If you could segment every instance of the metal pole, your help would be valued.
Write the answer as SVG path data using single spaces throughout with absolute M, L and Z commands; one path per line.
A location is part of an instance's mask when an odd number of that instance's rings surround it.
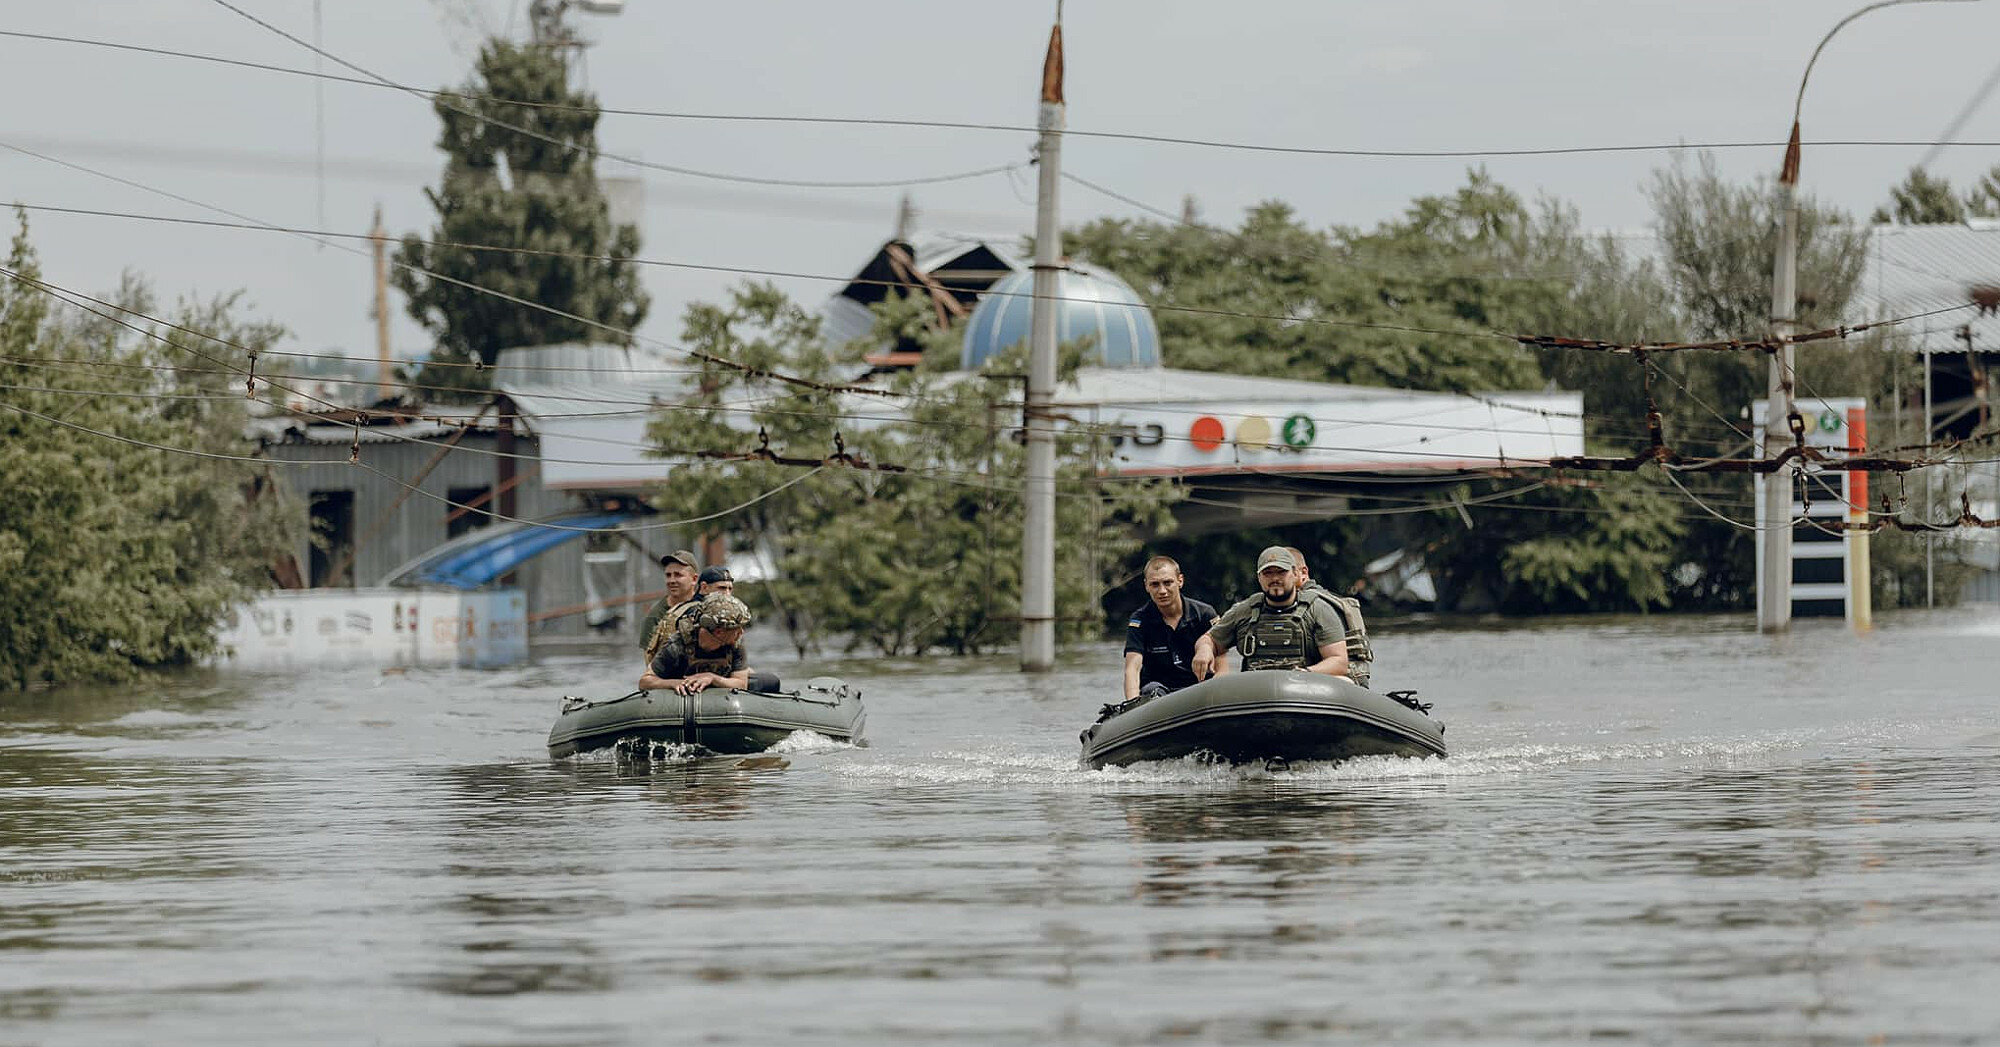
M 1935 440 L 1932 363 L 1932 356 L 1927 337 L 1922 353 L 1924 385 L 1922 425 L 1923 443 L 1928 444 Z M 1934 541 L 1927 539 L 1925 543 L 1926 587 L 1926 608 L 1934 608 Z M 1923 502 L 1920 519 L 1927 522 L 1934 517 L 1934 499 L 1931 469 L 1924 469 Z
M 1779 236 L 1775 256 L 1772 292 L 1771 334 L 1783 344 L 1771 354 L 1768 384 L 1764 455 L 1771 456 L 1792 443 L 1791 430 L 1794 350 L 1789 340 L 1795 332 L 1797 219 L 1796 194 L 1800 156 L 1800 124 L 1794 122 L 1778 184 Z M 1764 480 L 1759 514 L 1762 570 L 1758 588 L 1758 628 L 1765 633 L 1787 630 L 1791 616 L 1791 522 L 1794 496 L 1791 470 L 1774 470 Z
M 1039 173 L 1029 364 L 1023 407 L 1025 444 L 1021 661 L 1023 671 L 1046 672 L 1054 667 L 1055 641 L 1054 559 L 1055 435 L 1049 408 L 1054 392 L 1056 373 L 1056 325 L 1061 264 L 1059 209 L 1060 146 L 1065 117 L 1061 28 L 1059 20 L 1052 29 L 1044 65 L 1038 121 L 1039 139 L 1037 158 Z
M 1765 454 L 1776 454 L 1790 436 L 1794 356 L 1790 339 L 1796 332 L 1796 194 L 1800 157 L 1800 125 L 1803 97 L 1812 69 L 1829 41 L 1844 27 L 1871 11 L 1908 4 L 1936 2 L 1970 2 L 1966 0 L 1875 0 L 1849 13 L 1824 34 L 1809 57 L 1795 97 L 1794 120 L 1779 180 L 1780 236 L 1774 267 L 1772 333 L 1783 344 L 1773 353 L 1767 395 Z M 1776 470 L 1765 480 L 1759 514 L 1762 561 L 1758 592 L 1759 630 L 1773 632 L 1788 629 L 1790 618 L 1792 476 L 1789 470 Z

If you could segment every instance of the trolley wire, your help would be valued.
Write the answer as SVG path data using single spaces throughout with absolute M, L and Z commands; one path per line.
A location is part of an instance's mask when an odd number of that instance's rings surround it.
M 1785 344 L 1797 345 L 1844 339 L 1855 334 L 1973 308 L 1975 303 L 1966 303 L 1852 325 L 1843 325 L 1781 338 L 1737 338 L 1690 342 L 1674 341 L 1617 342 L 1536 334 L 1511 333 L 1474 327 L 1446 328 L 1257 312 L 1166 303 L 1148 305 L 1152 311 L 1458 338 L 1479 338 L 1512 342 L 1531 348 L 1575 350 L 1623 355 L 1689 351 L 1773 351 Z M 805 280 L 906 289 L 907 281 L 671 260 L 634 258 L 411 237 L 426 246 L 586 260 L 608 261 L 732 275 Z M 239 223 L 91 209 L 19 204 L 25 210 L 292 234 L 311 239 L 374 239 L 368 234 L 308 229 L 267 223 L 1 141 L 0 146 L 104 177 L 243 220 Z M 661 343 L 673 352 L 719 366 L 793 384 L 874 395 L 892 395 L 883 390 L 859 386 L 838 387 L 757 369 L 694 349 Z M 394 261 L 400 267 L 629 338 L 642 336 L 570 313 Z M 982 295 L 1034 299 L 1034 292 L 986 290 Z M 1053 301 L 1095 303 L 1095 299 L 1055 295 Z
M 870 180 L 827 180 L 776 178 L 718 172 L 643 160 L 571 142 L 450 103 L 455 96 L 452 92 L 430 92 L 393 81 L 314 44 L 248 12 L 227 0 L 213 0 L 217 5 L 324 58 L 380 83 L 494 127 L 571 151 L 612 160 L 640 168 L 704 179 L 744 184 L 795 188 L 868 189 L 930 185 L 978 178 L 1027 166 L 1027 160 L 938 175 Z
M 392 257 L 388 262 L 398 268 L 524 307 L 579 323 L 593 329 L 609 332 L 621 341 L 650 342 L 670 352 L 732 370 L 784 383 L 835 391 L 847 391 L 870 395 L 890 395 L 883 391 L 857 386 L 832 386 L 771 370 L 756 368 L 702 351 L 674 345 L 592 319 L 403 262 Z M 334 242 L 335 238 L 265 223 L 246 215 L 0 140 L 0 148 L 4 148 L 207 210 L 242 220 L 255 228 L 298 234 L 316 243 L 359 256 L 366 256 L 362 250 Z M 486 366 L 479 362 L 474 369 L 482 369 Z
M 432 100 L 444 96 L 525 108 L 695 122 L 961 130 L 1026 134 L 1038 134 L 1038 127 L 1008 122 L 894 117 L 854 117 L 775 113 L 735 113 L 577 105 L 479 94 L 428 90 L 376 78 L 330 73 L 209 54 L 82 37 L 0 29 L 2 37 L 79 45 L 195 61 L 299 77 L 402 91 Z M 1260 153 L 1366 159 L 1470 159 L 1713 150 L 1719 151 L 1781 149 L 1788 143 L 1776 140 L 1723 140 L 1557 146 L 1420 149 L 1337 148 L 1124 131 L 1065 128 L 1063 136 Z M 1855 138 L 1806 141 L 1801 145 L 1814 148 L 2000 148 L 1999 141 L 1953 141 L 1945 137 L 1936 140 Z

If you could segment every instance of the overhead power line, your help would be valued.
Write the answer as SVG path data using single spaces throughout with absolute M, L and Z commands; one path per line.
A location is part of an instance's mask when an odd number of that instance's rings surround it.
M 1513 342 L 1531 348 L 1579 350 L 1628 355 L 1699 350 L 1773 351 L 1780 343 L 1775 338 L 1727 339 L 1702 342 L 1649 342 L 1623 343 L 1548 335 L 1512 333 L 1471 327 L 1452 329 L 1313 316 L 1263 313 L 1166 303 L 1149 304 L 1151 311 L 1216 317 L 1461 338 L 1479 338 Z M 586 253 L 410 237 L 432 247 L 587 260 L 615 260 L 637 265 L 744 276 L 806 280 L 854 285 L 900 288 L 908 285 L 898 280 L 636 257 L 624 258 Z M 290 227 L 267 223 L 113 176 L 103 176 L 240 219 L 240 223 L 103 210 L 20 204 L 23 210 L 291 234 L 317 240 L 370 240 L 369 234 Z M 1851 335 L 1975 307 L 1970 303 L 1792 336 L 1785 340 L 1794 345 L 1843 339 Z M 395 262 L 391 263 L 525 306 L 535 308 L 625 337 L 640 338 L 637 334 L 505 294 Z M 749 371 L 744 365 L 685 347 L 668 346 L 673 352 L 739 371 Z M 95 174 L 102 173 L 0 141 L 0 146 Z M 884 390 L 849 385 L 830 387 L 837 391 L 889 396 Z M 987 291 L 986 296 L 1032 298 L 1032 291 Z M 804 379 L 772 374 L 775 380 L 822 386 Z M 1054 300 L 1093 303 L 1097 300 L 1057 295 Z
M 1038 130 L 1034 126 L 1001 122 L 891 117 L 853 117 L 765 113 L 729 113 L 602 106 L 591 108 L 556 103 L 428 90 L 386 81 L 186 51 L 63 35 L 0 29 L 0 36 L 87 46 L 204 62 L 272 73 L 402 91 L 433 99 L 444 96 L 556 111 L 592 111 L 610 115 L 697 122 L 931 129 L 1033 134 Z M 1255 142 L 1137 132 L 1067 128 L 1064 136 L 1261 153 L 1363 159 L 1466 159 L 1664 152 L 1683 150 L 1780 150 L 1788 143 L 1775 140 L 1698 141 L 1560 146 L 1434 148 L 1430 149 L 1343 148 Z M 1996 148 L 2000 141 L 1953 141 L 1948 134 L 1937 140 L 1895 139 L 1834 139 L 1802 142 L 1810 148 Z M 983 172 L 968 172 L 957 177 L 974 177 Z
M 1686 460 L 1661 442 L 1657 410 L 1649 408 L 1653 447 L 1628 459 L 1575 457 L 1550 459 L 1545 466 L 1502 455 L 1454 455 L 1446 452 L 1400 451 L 1406 455 L 1448 458 L 1458 461 L 1475 460 L 1493 461 L 1503 468 L 1572 468 L 1632 471 L 1646 464 L 1658 464 L 1668 470 L 1670 480 L 1711 515 L 1739 527 L 1748 526 L 1732 520 L 1691 494 L 1671 473 L 1707 471 L 1746 472 L 1772 472 L 1794 460 L 1832 470 L 1900 472 L 1940 463 L 1936 460 L 1906 460 L 1859 456 L 1836 460 L 1800 442 L 1769 459 L 1726 459 Z M 817 460 L 776 454 L 760 429 L 760 446 L 744 453 L 710 449 L 690 450 L 660 449 L 666 453 L 725 460 L 761 460 L 780 465 L 811 465 L 814 473 L 831 466 L 943 476 L 945 471 L 874 465 L 847 452 L 836 432 L 833 453 Z M 75 305 L 175 349 L 228 368 L 228 363 L 188 346 L 177 345 L 155 331 L 139 327 L 115 313 L 98 312 L 65 296 L 70 293 L 35 278 L 0 267 L 0 273 L 23 285 Z M 214 459 L 252 463 L 272 461 L 265 458 L 173 447 L 99 431 L 11 404 L 0 403 L 8 409 L 65 427 L 130 444 Z M 2000 527 L 2000 522 L 1983 520 L 1972 513 L 1967 500 L 1958 519 L 1943 524 L 1917 523 L 1888 517 L 1886 495 L 1882 520 L 1838 525 L 1845 530 L 1878 530 L 1888 526 L 1911 531 L 1939 531 L 1968 527 L 1989 528 Z M 357 410 L 351 420 L 328 416 L 327 421 L 347 426 L 355 432 L 350 461 L 409 490 L 458 508 L 475 508 L 429 492 L 362 462 L 360 439 L 367 416 Z M 251 354 L 248 368 L 231 370 L 231 374 L 247 374 L 254 384 L 255 351 L 222 338 L 99 301 L 108 308 Z M 698 522 L 736 511 L 806 479 L 803 475 L 729 510 L 677 523 Z M 370 432 L 405 442 L 428 443 L 420 438 L 372 428 Z M 1153 479 L 1190 479 L 1197 471 L 1183 469 Z M 519 458 L 540 457 L 469 448 L 498 456 Z M 607 463 L 561 459 L 539 459 L 543 461 L 598 465 Z M 968 473 L 969 482 L 983 486 L 990 478 Z M 1109 479 L 1147 480 L 1141 477 L 1097 477 L 1097 484 Z M 297 392 L 267 378 L 268 386 L 290 392 Z M 500 519 L 517 519 L 488 513 Z
M 725 173 L 654 162 L 591 148 L 588 154 L 638 167 L 691 177 L 734 183 L 801 188 L 858 189 L 907 187 L 967 180 L 1028 166 L 1025 160 L 947 174 L 872 180 L 829 180 L 776 178 Z M 583 146 L 450 103 L 455 96 L 448 92 L 430 92 L 393 81 L 314 44 L 248 12 L 226 0 L 213 0 L 217 5 L 320 56 L 389 87 L 426 100 L 486 124 L 573 151 L 585 151 Z
M 398 268 L 544 313 L 577 322 L 592 329 L 612 333 L 617 339 L 654 344 L 673 354 L 699 360 L 727 369 L 788 384 L 869 395 L 890 396 L 888 391 L 852 385 L 834 386 L 774 371 L 754 368 L 711 354 L 673 344 L 523 298 L 419 267 L 391 257 L 388 263 Z M 372 256 L 368 250 L 342 244 L 337 240 L 354 238 L 351 234 L 331 233 L 323 235 L 264 222 L 235 211 L 0 140 L 0 147 L 242 221 L 250 228 L 299 235 L 312 242 L 362 257 Z M 574 255 L 579 258 L 610 257 L 604 256 Z M 159 219 L 163 220 L 194 222 L 194 220 Z

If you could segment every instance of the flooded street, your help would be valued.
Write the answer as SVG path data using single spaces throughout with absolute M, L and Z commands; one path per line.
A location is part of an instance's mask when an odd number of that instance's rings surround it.
M 629 691 L 638 661 L 566 659 L 515 670 L 186 677 L 162 687 L 4 696 L 0 709 L 0 1043 L 1087 1044 L 1302 1042 L 1996 1043 L 2000 1029 L 2000 615 L 1971 611 L 1893 614 L 1860 639 L 1838 624 L 1801 623 L 1789 637 L 1757 637 L 1747 617 L 1575 620 L 1509 627 L 1377 628 L 1377 688 L 1417 687 L 1448 725 L 1449 759 L 1247 770 L 1180 764 L 1082 772 L 1076 735 L 1118 688 L 1114 646 L 1069 652 L 1058 675 L 1024 678 L 1009 658 L 796 664 L 758 657 L 793 681 L 831 671 L 864 689 L 869 746 L 793 740 L 780 759 L 548 760 L 543 745 L 561 695 Z M 751 635 L 753 653 L 779 650 L 778 637 Z

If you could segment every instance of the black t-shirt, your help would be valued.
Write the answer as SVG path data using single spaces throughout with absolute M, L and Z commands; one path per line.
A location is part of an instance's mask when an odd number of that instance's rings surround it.
M 1169 629 L 1158 607 L 1149 601 L 1134 611 L 1129 620 L 1125 652 L 1142 654 L 1140 677 L 1141 686 L 1154 682 L 1161 682 L 1170 689 L 1179 689 L 1197 682 L 1190 666 L 1196 643 L 1217 617 L 1215 609 L 1206 603 L 1184 597 L 1182 615 L 1176 628 Z

